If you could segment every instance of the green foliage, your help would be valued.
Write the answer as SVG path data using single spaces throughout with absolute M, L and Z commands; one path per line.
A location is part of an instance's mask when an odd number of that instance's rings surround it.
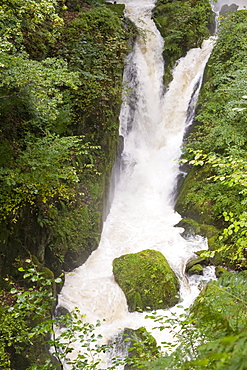
M 11 365 L 8 352 L 8 347 L 14 347 L 16 352 L 20 353 L 23 349 L 22 343 L 26 340 L 28 342 L 27 338 L 21 337 L 20 333 L 25 332 L 26 328 L 26 322 L 21 318 L 17 318 L 13 316 L 11 312 L 9 312 L 7 308 L 1 306 L 0 309 L 1 326 L 0 335 L 0 366 L 2 369 L 11 370 Z
M 18 111 L 20 108 L 19 117 L 25 109 L 24 121 L 19 129 L 26 130 L 36 130 L 36 132 L 46 132 L 51 129 L 56 132 L 57 119 L 59 116 L 59 109 L 62 105 L 64 101 L 64 91 L 66 88 L 77 89 L 80 82 L 78 77 L 78 73 L 69 72 L 67 62 L 54 58 L 48 58 L 40 62 L 29 60 L 25 54 L 15 56 L 2 53 L 0 57 L 2 76 L 0 87 L 0 101 L 2 113 L 2 123 L 1 128 L 4 135 L 8 135 L 10 130 L 16 123 L 12 118 L 13 114 L 11 111 L 18 102 Z
M 36 370 L 48 370 L 63 369 L 65 365 L 70 365 L 72 370 L 87 369 L 98 369 L 100 365 L 101 360 L 99 356 L 109 350 L 111 346 L 103 345 L 99 345 L 97 341 L 103 337 L 95 332 L 100 325 L 100 321 L 94 325 L 85 321 L 85 317 L 76 308 L 73 312 L 61 315 L 53 319 L 51 314 L 51 310 L 54 300 L 50 287 L 55 283 L 60 283 L 61 279 L 52 280 L 44 277 L 42 273 L 38 272 L 36 267 L 30 259 L 26 259 L 24 266 L 19 267 L 19 272 L 22 273 L 25 283 L 25 287 L 21 287 L 15 284 L 9 292 L 5 291 L 1 294 L 0 316 L 1 320 L 0 337 L 1 348 L 0 355 L 0 366 L 7 370 L 20 369 L 19 365 L 14 365 L 14 355 L 21 353 L 22 357 L 27 359 L 23 369 Z M 79 343 L 81 349 L 77 355 L 71 357 L 74 347 L 75 342 Z M 115 368 L 114 362 L 120 364 L 122 360 L 115 358 L 112 366 L 107 368 L 111 370 Z M 37 348 L 42 346 L 41 357 L 35 357 L 41 348 Z M 48 347 L 53 356 L 48 354 Z
M 170 312 L 169 316 L 164 315 L 160 315 L 154 311 L 151 315 L 147 315 L 147 318 L 153 319 L 156 324 L 155 329 L 162 331 L 167 330 L 172 336 L 172 342 L 168 342 L 164 333 L 164 341 L 162 342 L 163 352 L 160 356 L 155 359 L 151 360 L 146 364 L 148 369 L 155 369 L 159 370 L 164 369 L 185 369 L 184 364 L 190 359 L 195 357 L 197 345 L 200 337 L 200 342 L 204 343 L 205 337 L 205 333 L 201 332 L 193 325 L 193 321 L 189 315 L 188 309 L 181 311 L 184 313 L 178 314 Z M 179 308 L 183 308 L 181 305 Z
M 238 273 L 226 273 L 221 276 L 218 281 L 211 281 L 196 300 L 192 308 L 192 311 L 195 317 L 196 323 L 200 324 L 200 328 L 204 325 L 212 327 L 212 331 L 210 334 L 214 339 L 239 332 L 246 328 L 246 307 L 247 301 L 246 278 L 246 271 Z
M 212 281 L 206 286 L 197 299 L 189 314 L 185 315 L 183 314 L 178 317 L 167 318 L 160 316 L 152 315 L 155 321 L 159 323 L 160 330 L 169 329 L 175 336 L 175 341 L 171 344 L 167 343 L 167 349 L 173 353 L 164 356 L 147 364 L 148 369 L 156 370 L 167 369 L 181 370 L 198 369 L 223 370 L 242 369 L 246 369 L 246 342 L 247 338 L 246 315 L 247 297 L 246 272 L 239 273 L 227 273 L 222 275 L 218 281 Z
M 128 40 L 131 36 L 132 29 L 130 24 L 126 24 L 128 31 L 124 29 L 118 16 L 108 8 L 104 7 L 100 7 L 87 12 L 80 12 L 77 17 L 67 24 L 62 35 L 61 45 L 59 45 L 58 54 L 68 61 L 71 69 L 80 73 L 81 79 L 81 88 L 73 93 L 73 123 L 78 125 L 79 133 L 86 131 L 97 141 L 100 135 L 102 141 L 102 132 L 116 136 L 117 130 L 116 122 L 118 118 L 116 116 L 116 104 L 120 109 L 122 87 L 121 86 L 124 59 L 129 49 Z M 95 110 L 96 105 L 99 108 Z
M 20 209 L 28 204 L 33 205 L 38 202 L 45 204 L 48 203 L 49 207 L 53 206 L 55 201 L 59 200 L 66 201 L 73 199 L 76 194 L 73 185 L 79 181 L 77 170 L 72 161 L 72 156 L 80 154 L 86 154 L 91 148 L 87 145 L 83 145 L 80 138 L 74 137 L 70 137 L 60 138 L 54 135 L 47 135 L 42 138 L 36 139 L 29 135 L 25 140 L 26 149 L 17 157 L 14 168 L 2 168 L 1 173 L 2 190 L 1 199 L 1 217 L 5 218 L 9 216 L 13 217 L 15 221 L 18 216 Z
M 55 324 L 57 327 L 54 334 L 55 338 L 47 342 L 54 350 L 53 354 L 57 359 L 62 369 L 69 364 L 72 370 L 87 369 L 98 369 L 101 361 L 99 355 L 109 350 L 111 348 L 106 345 L 97 345 L 98 340 L 102 338 L 101 334 L 96 334 L 96 329 L 101 326 L 99 320 L 95 325 L 85 322 L 85 317 L 80 314 L 79 310 L 76 309 L 69 314 L 60 316 L 56 320 Z M 32 366 L 29 370 L 37 370 L 54 369 L 58 366 L 54 367 L 51 360 L 46 362 L 45 366 Z M 74 359 L 70 357 L 73 351 L 73 346 L 77 341 L 80 346 L 80 350 Z M 56 331 L 60 326 L 60 333 L 57 333 Z
M 246 246 L 246 217 L 245 213 L 246 197 L 246 140 L 247 136 L 246 127 L 246 92 L 247 88 L 246 81 L 246 44 L 244 40 L 247 32 L 246 23 L 247 11 L 232 12 L 221 20 L 218 39 L 209 61 L 206 73 L 206 82 L 203 87 L 201 96 L 199 100 L 199 109 L 196 118 L 197 124 L 194 131 L 188 139 L 185 154 L 187 162 L 194 167 L 185 182 L 185 186 L 178 200 L 178 209 L 190 213 L 190 217 L 195 217 L 199 222 L 214 223 L 222 232 L 219 242 L 219 247 L 216 253 L 220 254 L 226 264 L 236 268 L 245 268 L 246 264 L 245 250 Z
M 14 52 L 22 49 L 24 40 L 27 36 L 27 34 L 42 30 L 42 26 L 46 28 L 48 39 L 51 42 L 62 24 L 62 20 L 57 13 L 57 2 L 54 0 L 31 0 L 27 1 L 23 0 L 2 0 L 0 8 L 0 26 L 1 24 L 0 40 L 1 50 L 9 52 L 9 51 Z
M 196 119 L 200 124 L 192 138 L 190 145 L 193 149 L 202 150 L 206 153 L 215 153 L 227 155 L 242 154 L 241 150 L 245 149 L 246 141 L 246 127 L 245 123 L 246 117 L 245 105 L 246 85 L 246 44 L 244 41 L 247 32 L 246 23 L 247 12 L 243 10 L 237 12 L 233 12 L 222 19 L 217 42 L 209 60 L 206 76 L 207 81 L 203 88 L 199 103 L 202 106 Z
M 0 69 L 1 73 L 0 92 L 0 112 L 1 116 L 0 135 L 0 183 L 1 255 L 1 265 L 5 271 L 11 273 L 13 260 L 18 255 L 24 258 L 29 252 L 37 257 L 40 262 L 45 262 L 58 275 L 62 268 L 71 269 L 84 262 L 90 253 L 97 245 L 102 224 L 101 215 L 109 176 L 116 152 L 118 132 L 118 118 L 121 100 L 122 71 L 125 55 L 129 49 L 127 40 L 133 35 L 133 27 L 130 22 L 125 21 L 125 27 L 116 12 L 105 6 L 103 1 L 68 1 L 65 6 L 64 1 L 46 0 L 14 1 L 4 1 L 0 5 L 1 42 Z
M 42 321 L 51 315 L 51 305 L 54 300 L 52 296 L 52 280 L 44 278 L 42 274 L 37 271 L 36 267 L 32 265 L 31 260 L 27 259 L 24 266 L 19 267 L 19 272 L 22 273 L 26 283 L 25 287 L 14 284 L 7 278 L 6 281 L 10 286 L 10 291 L 1 291 L 0 308 L 1 323 L 0 338 L 2 349 L 0 360 L 1 367 L 5 363 L 6 370 L 15 368 L 15 356 L 20 357 L 21 361 L 25 363 L 24 367 L 19 363 L 19 369 L 24 369 L 28 366 L 29 362 L 28 358 L 31 353 L 28 349 L 45 334 L 46 323 Z M 25 353 L 23 356 L 23 350 Z
M 20 97 L 25 105 L 32 119 L 36 125 L 44 124 L 45 126 L 39 128 L 43 131 L 50 129 L 49 124 L 57 118 L 58 114 L 58 107 L 63 101 L 62 87 L 69 87 L 73 89 L 77 89 L 79 84 L 78 73 L 74 73 L 68 72 L 68 65 L 62 60 L 52 58 L 48 58 L 41 62 L 26 59 L 25 55 L 15 56 L 11 56 L 7 54 L 1 54 L 0 61 L 1 63 L 2 77 L 0 86 L 2 93 L 1 99 Z M 3 100 L 2 105 L 6 102 Z
M 161 330 L 168 329 L 175 335 L 173 343 L 163 342 L 169 354 L 160 356 L 154 340 L 142 327 L 133 335 L 129 332 L 125 333 L 126 337 L 125 342 L 132 344 L 129 348 L 131 356 L 125 360 L 127 368 L 157 369 L 175 369 L 179 370 L 208 368 L 212 370 L 245 369 L 247 332 L 246 323 L 247 290 L 246 271 L 238 273 L 227 273 L 222 275 L 218 281 L 211 281 L 202 291 L 189 313 L 183 313 L 178 316 L 173 313 L 168 317 L 160 316 L 153 313 L 147 318 L 153 318 L 157 328 Z M 0 353 L 1 365 L 8 369 L 14 369 L 11 365 L 12 355 L 11 348 L 17 351 L 28 353 L 35 350 L 34 343 L 38 337 L 42 343 L 47 342 L 53 350 L 53 354 L 59 362 L 55 363 L 50 357 L 37 359 L 29 358 L 29 370 L 52 370 L 70 364 L 73 370 L 80 369 L 100 369 L 100 353 L 110 350 L 111 346 L 98 345 L 98 341 L 102 337 L 95 332 L 100 325 L 99 321 L 94 325 L 86 322 L 78 310 L 59 316 L 54 321 L 49 315 L 51 305 L 53 300 L 50 288 L 52 284 L 51 280 L 43 277 L 31 263 L 31 259 L 25 261 L 26 267 L 20 267 L 19 271 L 23 273 L 26 281 L 25 288 L 21 288 L 15 284 L 8 295 L 8 303 L 2 299 L 0 313 L 2 320 L 0 340 L 5 352 Z M 80 343 L 81 350 L 77 356 L 73 357 L 73 349 L 75 342 Z M 109 369 L 113 369 L 124 362 L 116 357 Z M 48 332 L 54 335 L 51 340 L 46 341 L 45 336 Z M 59 283 L 59 278 L 54 281 Z
M 51 309 L 55 301 L 51 288 L 54 283 L 60 284 L 61 278 L 51 279 L 45 276 L 31 260 L 27 258 L 18 270 L 23 277 L 24 287 L 11 283 L 10 279 L 6 279 L 10 287 L 10 291 L 5 290 L 1 292 L 0 301 L 0 316 L 1 320 L 0 337 L 1 348 L 0 355 L 0 366 L 7 370 L 19 369 L 38 370 L 46 370 L 65 369 L 68 365 L 73 370 L 86 369 L 84 370 L 100 369 L 102 365 L 102 355 L 112 350 L 116 343 L 104 344 L 99 344 L 103 338 L 99 332 L 101 324 L 98 320 L 95 324 L 87 322 L 85 316 L 80 313 L 78 309 L 69 312 L 65 309 L 57 310 L 57 315 L 53 319 Z M 145 361 L 159 355 L 155 340 L 143 327 L 136 330 L 124 330 L 124 342 L 128 344 L 130 357 L 125 359 L 115 357 L 111 359 L 111 364 L 106 369 L 113 370 L 122 365 L 144 368 Z M 15 364 L 14 359 L 18 353 L 23 365 Z M 80 348 L 77 354 L 73 353 L 75 344 Z
M 222 275 L 217 282 L 210 282 L 205 289 L 197 299 L 192 310 L 195 318 L 195 324 L 200 326 L 201 330 L 207 331 L 210 326 L 209 341 L 198 347 L 198 357 L 195 363 L 199 369 L 203 367 L 210 369 L 245 369 L 246 353 L 245 348 L 247 335 L 246 320 L 246 307 L 247 303 L 246 294 L 247 290 L 246 283 L 246 271 L 239 273 L 227 273 Z
M 232 156 L 222 157 L 204 154 L 201 150 L 196 151 L 190 150 L 194 155 L 194 159 L 190 160 L 189 163 L 194 166 L 201 166 L 208 165 L 212 168 L 211 175 L 217 173 L 206 180 L 213 182 L 213 188 L 215 192 L 214 185 L 216 183 L 222 192 L 222 185 L 224 186 L 232 192 L 236 193 L 238 197 L 236 202 L 237 206 L 231 203 L 227 206 L 228 211 L 222 211 L 222 216 L 224 217 L 225 227 L 222 233 L 219 237 L 222 245 L 213 252 L 209 252 L 212 258 L 218 252 L 222 257 L 227 259 L 237 267 L 244 268 L 246 265 L 246 247 L 247 221 L 245 209 L 245 205 L 247 201 L 246 196 L 246 188 L 247 184 L 246 179 L 246 162 L 244 158 L 237 158 Z M 183 160 L 183 162 L 187 162 L 187 160 Z
M 162 0 L 157 1 L 153 15 L 156 23 L 164 39 L 164 47 L 165 73 L 165 84 L 167 85 L 171 79 L 171 71 L 175 64 L 176 60 L 185 55 L 188 50 L 192 48 L 201 46 L 202 41 L 210 35 L 209 28 L 214 21 L 209 0 L 202 0 L 198 1 L 190 0 L 178 0 L 174 1 Z
M 151 361 L 155 358 L 159 356 L 159 348 L 157 347 L 157 343 L 153 336 L 146 331 L 145 327 L 141 327 L 136 330 L 129 329 L 125 329 L 123 335 L 125 346 L 128 350 L 128 355 L 125 359 L 126 364 L 125 366 L 125 370 L 129 370 L 137 368 L 146 369 L 146 362 Z
M 0 134 L 0 214 L 1 228 L 0 239 L 1 277 L 6 273 L 19 278 L 13 267 L 15 258 L 32 255 L 55 291 L 54 282 L 50 281 L 51 270 L 57 277 L 63 269 L 69 270 L 83 263 L 91 252 L 97 246 L 102 224 L 101 214 L 111 168 L 116 152 L 118 133 L 118 117 L 120 108 L 124 59 L 129 49 L 128 41 L 136 32 L 131 22 L 122 19 L 123 6 L 105 7 L 104 1 L 90 0 L 86 2 L 74 0 L 64 1 L 49 0 L 11 1 L 2 0 L 0 7 L 0 42 L 2 52 L 0 56 L 0 113 L 1 117 Z M 54 369 L 63 365 L 72 350 L 71 344 L 76 335 L 84 347 L 94 341 L 93 327 L 81 322 L 82 318 L 76 312 L 66 319 L 68 330 L 63 329 L 60 338 L 53 342 L 59 363 L 44 354 L 44 335 L 54 334 L 51 317 L 47 322 L 41 316 L 37 317 L 27 303 L 34 298 L 36 288 L 40 298 L 39 304 L 41 312 L 46 302 L 52 307 L 53 298 L 48 296 L 44 284 L 40 282 L 27 294 L 32 285 L 24 289 L 18 287 L 10 294 L 14 300 L 9 303 L 2 300 L 1 317 L 3 323 L 1 345 L 1 365 L 6 369 L 26 370 L 30 366 L 45 369 Z M 97 368 L 98 362 L 89 357 L 101 350 L 95 346 L 92 350 L 83 352 L 71 367 L 75 368 Z M 11 320 L 13 311 L 21 319 Z M 64 348 L 64 341 L 70 343 Z

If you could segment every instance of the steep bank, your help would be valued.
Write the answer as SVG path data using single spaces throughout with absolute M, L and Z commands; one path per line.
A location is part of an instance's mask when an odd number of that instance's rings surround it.
M 2 167 L 1 180 L 1 229 L 0 240 L 1 262 L 1 277 L 16 274 L 16 269 L 13 265 L 15 260 L 35 256 L 42 265 L 48 267 L 57 277 L 63 270 L 70 270 L 83 263 L 91 252 L 97 247 L 102 227 L 102 216 L 109 185 L 111 169 L 117 153 L 118 139 L 118 119 L 121 103 L 123 66 L 125 57 L 129 50 L 135 31 L 131 23 L 123 19 L 123 7 L 106 7 L 103 2 L 98 2 L 68 1 L 67 3 L 54 7 L 52 15 L 49 8 L 36 10 L 39 21 L 30 17 L 29 10 L 21 3 L 7 13 L 12 18 L 13 26 L 19 27 L 20 38 L 11 34 L 10 45 L 2 56 L 3 79 L 1 86 L 1 163 Z M 9 31 L 3 27 L 7 41 Z
M 246 25 L 247 13 L 244 9 L 236 12 L 230 13 L 221 18 L 218 35 L 218 40 L 211 56 L 206 70 L 205 81 L 199 101 L 193 131 L 186 140 L 185 156 L 194 167 L 190 171 L 185 181 L 177 201 L 176 209 L 186 217 L 193 219 L 203 226 L 212 225 L 216 228 L 214 241 L 211 246 L 212 251 L 216 249 L 221 250 L 215 253 L 215 264 L 221 263 L 233 268 L 241 269 L 246 267 L 245 243 L 246 225 L 246 184 L 245 180 L 246 164 L 246 142 L 247 138 L 246 131 L 246 44 L 245 39 L 247 30 Z
M 153 17 L 158 28 L 164 40 L 164 48 L 163 55 L 165 63 L 164 83 L 167 87 L 172 78 L 172 71 L 178 59 L 185 56 L 188 51 L 192 48 L 199 47 L 202 45 L 203 40 L 207 39 L 214 31 L 215 27 L 215 17 L 210 4 L 209 0 L 178 0 L 174 1 L 164 0 L 157 0 L 153 13 Z
M 32 261 L 45 276 L 54 296 L 61 289 L 62 283 L 57 277 L 63 275 L 63 270 L 69 271 L 83 263 L 97 246 L 101 232 L 105 205 L 109 186 L 111 170 L 118 151 L 118 119 L 122 98 L 122 76 L 125 57 L 129 51 L 136 31 L 131 22 L 123 18 L 123 6 L 108 7 L 102 2 L 69 1 L 65 3 L 49 0 L 42 2 L 10 1 L 1 5 L 1 47 L 0 64 L 1 74 L 0 97 L 1 120 L 0 139 L 1 166 L 0 183 L 0 292 L 1 342 L 0 368 L 23 370 L 34 364 L 44 363 L 49 357 L 43 334 L 37 333 L 32 341 L 27 337 L 39 322 L 35 312 L 44 309 L 44 314 L 51 318 L 52 301 L 47 295 L 41 296 L 34 312 L 30 301 L 25 309 L 16 303 L 17 297 L 33 284 L 23 281 L 23 260 Z M 15 303 L 18 311 L 14 320 L 9 312 L 15 309 Z M 13 283 L 16 287 L 16 293 L 10 293 Z M 41 289 L 39 280 L 33 291 Z M 22 333 L 25 327 L 29 334 Z

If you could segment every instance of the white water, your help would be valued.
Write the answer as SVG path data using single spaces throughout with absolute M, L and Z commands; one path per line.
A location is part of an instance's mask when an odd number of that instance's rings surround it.
M 60 295 L 58 304 L 70 310 L 77 306 L 82 314 L 86 314 L 86 321 L 95 323 L 97 319 L 106 321 L 101 326 L 100 331 L 106 341 L 112 339 L 124 327 L 136 329 L 144 325 L 151 330 L 153 324 L 144 319 L 144 315 L 140 313 L 129 313 L 123 292 L 115 282 L 112 272 L 112 259 L 127 253 L 133 253 L 146 249 L 153 249 L 163 253 L 180 280 L 182 297 L 184 306 L 189 306 L 199 291 L 197 287 L 198 281 L 191 279 L 190 286 L 184 275 L 186 261 L 191 258 L 196 250 L 207 248 L 206 241 L 199 236 L 188 241 L 181 237 L 182 229 L 175 226 L 181 218 L 174 210 L 174 190 L 179 172 L 178 160 L 186 126 L 190 123 L 186 117 L 191 100 L 196 100 L 205 65 L 213 47 L 213 43 L 211 39 L 204 42 L 202 48 L 191 49 L 185 58 L 181 59 L 174 71 L 173 81 L 164 97 L 162 84 L 163 66 L 162 53 L 163 41 L 150 17 L 150 12 L 155 3 L 151 0 L 125 0 L 127 14 L 143 31 L 143 36 L 139 37 L 132 52 L 127 59 L 124 80 L 131 90 L 129 101 L 122 105 L 120 134 L 124 136 L 124 149 L 121 160 L 121 165 L 109 214 L 105 222 L 99 246 L 82 266 L 67 274 L 64 286 Z M 162 333 L 153 333 L 159 343 L 164 339 Z

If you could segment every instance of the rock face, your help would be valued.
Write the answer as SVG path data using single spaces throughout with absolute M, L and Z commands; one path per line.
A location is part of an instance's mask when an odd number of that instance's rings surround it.
M 206 257 L 200 257 L 200 256 L 196 258 L 193 258 L 187 262 L 186 267 L 186 272 L 190 275 L 196 274 L 197 275 L 202 275 L 203 273 L 203 266 L 205 266 L 209 264 L 209 259 Z
M 140 311 L 149 309 L 153 310 L 170 307 L 176 304 L 179 299 L 179 285 L 177 277 L 170 267 L 166 259 L 162 253 L 152 250 L 146 250 L 133 254 L 127 254 L 113 260 L 113 272 L 115 279 L 125 294 L 127 301 L 129 310 L 132 312 L 139 309 Z

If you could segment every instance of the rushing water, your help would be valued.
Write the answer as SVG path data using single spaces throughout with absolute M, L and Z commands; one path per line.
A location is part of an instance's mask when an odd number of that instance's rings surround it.
M 86 314 L 86 321 L 94 323 L 98 320 L 105 320 L 100 329 L 106 341 L 111 339 L 123 328 L 137 328 L 144 325 L 150 329 L 153 325 L 146 320 L 143 314 L 136 312 L 129 314 L 124 294 L 115 281 L 112 272 L 112 263 L 113 259 L 127 253 L 134 253 L 146 249 L 152 249 L 162 252 L 179 278 L 181 287 L 180 295 L 185 306 L 190 304 L 198 293 L 198 281 L 191 279 L 190 284 L 184 274 L 185 264 L 195 251 L 206 248 L 206 241 L 199 236 L 186 241 L 181 235 L 184 230 L 175 226 L 181 218 L 174 210 L 174 192 L 179 171 L 178 161 L 184 133 L 191 119 L 202 79 L 203 71 L 213 46 L 213 39 L 206 40 L 201 47 L 190 50 L 186 56 L 180 60 L 174 71 L 173 80 L 165 94 L 162 83 L 163 69 L 163 41 L 151 18 L 151 11 L 154 5 L 153 0 L 125 0 L 126 14 L 142 30 L 132 52 L 127 58 L 124 76 L 124 82 L 128 92 L 124 97 L 125 102 L 122 106 L 120 117 L 121 124 L 120 133 L 124 138 L 124 147 L 116 174 L 113 197 L 108 216 L 104 224 L 99 248 L 91 254 L 86 263 L 72 272 L 66 274 L 65 284 L 59 297 L 59 305 L 71 310 L 75 307 L 79 308 L 82 314 Z M 159 334 L 154 333 L 159 343 L 162 339 Z M 207 274 L 211 275 L 211 271 L 207 270 Z

